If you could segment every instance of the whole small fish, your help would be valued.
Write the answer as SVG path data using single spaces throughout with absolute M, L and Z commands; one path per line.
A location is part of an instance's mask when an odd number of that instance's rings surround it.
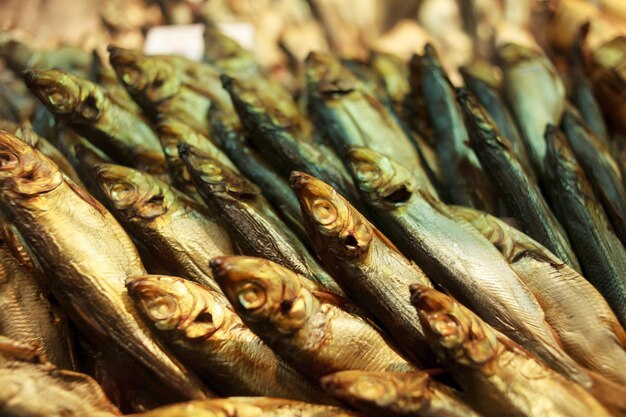
M 24 74 L 26 84 L 45 106 L 58 118 L 64 121 L 78 133 L 119 162 L 155 174 L 166 175 L 165 161 L 157 135 L 145 121 L 115 104 L 108 99 L 103 89 L 94 83 L 59 70 L 28 70 Z
M 342 371 L 322 378 L 321 383 L 324 389 L 347 404 L 370 415 L 382 415 L 392 417 L 480 417 L 478 413 L 472 410 L 461 398 L 458 392 L 432 379 L 427 372 L 422 371 L 401 373 L 356 371 Z
M 113 213 L 126 229 L 164 263 L 174 273 L 200 283 L 216 291 L 221 291 L 212 276 L 207 260 L 216 256 L 234 254 L 234 246 L 225 228 L 216 221 L 187 205 L 178 193 L 166 184 L 146 173 L 117 165 L 107 164 L 99 164 L 94 167 L 96 179 L 106 200 L 106 204 L 111 207 Z
M 566 93 L 563 83 L 551 61 L 539 51 L 517 44 L 509 43 L 497 49 L 498 61 L 503 71 L 502 90 L 515 118 L 535 171 L 541 179 L 544 169 L 544 162 L 546 151 L 545 141 L 543 136 L 547 124 L 558 125 L 565 107 Z
M 563 133 L 553 126 L 549 126 L 546 132 L 548 147 L 546 174 L 546 188 L 553 207 L 569 234 L 582 266 L 586 278 L 600 291 L 611 306 L 623 326 L 626 326 L 626 250 L 614 232 L 603 209 L 597 200 L 589 183 L 580 165 L 569 148 Z
M 240 45 L 234 40 L 226 35 L 211 21 L 205 22 L 204 43 L 205 49 L 204 60 L 216 67 L 222 72 L 230 75 L 245 78 L 250 78 L 259 76 L 261 72 L 260 68 L 252 53 Z
M 131 296 L 148 321 L 152 323 L 160 337 L 166 341 L 184 362 L 194 369 L 219 392 L 224 395 L 268 396 L 320 403 L 328 403 L 332 401 L 302 375 L 286 364 L 242 322 L 223 295 L 181 278 L 165 276 L 134 277 L 126 283 Z
M 589 21 L 581 27 L 581 28 L 578 36 L 570 49 L 568 56 L 568 72 L 571 80 L 570 85 L 571 90 L 570 94 L 573 102 L 581 116 L 594 134 L 605 146 L 609 146 L 609 135 L 605 121 L 598 100 L 594 95 L 593 86 L 586 73 L 587 64 L 587 60 L 585 56 L 585 39 L 590 27 Z
M 236 113 L 231 109 L 226 109 L 215 105 L 211 110 L 211 124 L 214 137 L 223 151 L 244 175 L 258 185 L 263 194 L 272 205 L 277 208 L 279 213 L 303 242 L 308 242 L 308 236 L 303 227 L 301 213 L 297 198 L 286 180 L 276 172 L 272 165 L 267 162 L 249 143 L 243 128 Z
M 323 179 L 332 184 L 349 199 L 353 201 L 358 201 L 358 195 L 345 168 L 332 150 L 321 144 L 315 144 L 311 138 L 311 133 L 303 131 L 298 124 L 299 117 L 295 103 L 282 99 L 271 91 L 267 91 L 257 80 L 240 80 L 224 75 L 222 78 L 224 87 L 230 94 L 235 108 L 243 125 L 250 134 L 250 138 L 256 146 L 265 156 L 266 160 L 270 160 L 285 177 L 295 170 L 303 171 Z
M 120 81 L 134 100 L 141 106 L 152 121 L 156 122 L 159 116 L 172 117 L 180 120 L 194 129 L 206 135 L 210 134 L 210 128 L 208 124 L 208 112 L 211 105 L 211 98 L 194 90 L 186 83 L 174 64 L 168 60 L 158 56 L 154 57 L 145 55 L 138 51 L 109 46 L 110 61 L 116 72 Z
M 548 415 L 573 417 L 582 415 L 607 417 L 611 415 L 600 403 L 580 386 L 547 367 L 529 354 L 520 346 L 493 329 L 473 313 L 448 296 L 431 288 L 415 284 L 411 289 L 412 295 L 411 300 L 429 337 L 430 344 L 446 368 L 467 394 L 474 407 L 485 416 L 539 417 Z
M 499 91 L 501 80 L 495 75 L 495 68 L 485 61 L 478 60 L 465 67 L 460 68 L 460 72 L 463 77 L 466 86 L 475 96 L 479 102 L 489 113 L 498 129 L 504 137 L 508 139 L 517 158 L 525 169 L 527 174 L 530 178 L 535 179 L 535 174 L 529 159 L 526 147 L 513 118 L 508 108 L 501 97 Z
M 186 164 L 199 192 L 209 207 L 216 211 L 228 229 L 234 243 L 242 254 L 263 257 L 290 268 L 332 292 L 342 294 L 341 290 L 330 275 L 320 266 L 297 236 L 285 225 L 262 195 L 260 189 L 245 178 L 209 155 L 188 145 L 179 146 L 179 152 Z
M 78 417 L 83 416 L 104 417 L 121 416 L 120 412 L 109 400 L 96 381 L 87 375 L 58 368 L 46 360 L 35 346 L 17 341 L 5 336 L 0 336 L 0 383 L 3 388 L 0 392 L 0 415 L 8 417 L 40 417 L 57 416 Z
M 494 216 L 470 208 L 454 207 L 455 213 L 469 222 L 498 248 L 508 261 L 513 269 L 535 296 L 545 313 L 546 319 L 558 336 L 566 352 L 580 364 L 622 385 L 626 385 L 626 376 L 620 370 L 620 364 L 626 362 L 626 333 L 604 298 L 585 278 L 570 268 L 537 242 Z
M 371 148 L 383 154 L 396 158 L 412 170 L 416 170 L 424 182 L 424 186 L 436 193 L 421 163 L 418 152 L 391 111 L 362 88 L 358 80 L 332 56 L 313 52 L 306 59 L 308 88 L 311 111 L 324 134 L 330 141 L 341 158 L 350 146 L 363 146 Z
M 626 191 L 619 165 L 613 158 L 610 150 L 598 137 L 594 135 L 579 117 L 568 109 L 563 116 L 562 126 L 575 157 L 583 168 L 596 195 L 602 204 L 615 231 L 622 243 L 626 245 Z
M 607 116 L 618 131 L 622 134 L 626 134 L 626 108 L 624 100 L 624 93 L 626 90 L 626 75 L 623 68 L 626 57 L 626 36 L 621 35 L 605 43 L 594 49 L 590 55 L 590 59 L 587 67 L 587 73 L 590 80 L 593 85 L 595 95 L 598 97 L 598 101 Z
M 417 320 L 415 311 L 409 303 L 408 286 L 417 282 L 426 285 L 432 285 L 426 275 L 414 264 L 404 257 L 394 245 L 360 213 L 329 185 L 307 174 L 295 172 L 291 178 L 291 184 L 299 199 L 306 229 L 310 235 L 312 243 L 318 257 L 338 281 L 349 296 L 356 304 L 372 313 L 400 346 L 417 364 L 432 365 L 434 360 L 425 344 L 424 334 Z
M 75 359 L 73 353 L 72 339 L 66 318 L 63 313 L 49 298 L 42 288 L 43 279 L 39 270 L 21 241 L 13 226 L 5 222 L 0 222 L 0 334 L 19 342 L 36 346 L 41 354 L 49 361 L 59 368 L 70 370 L 75 369 Z
M 194 185 L 190 175 L 184 162 L 180 157 L 178 150 L 178 144 L 186 143 L 208 153 L 230 168 L 237 170 L 235 166 L 230 160 L 214 143 L 212 139 L 193 129 L 178 119 L 170 117 L 161 117 L 158 125 L 159 135 L 168 166 L 171 178 L 173 183 L 177 188 L 200 201 L 202 201 Z
M 429 43 L 424 50 L 424 56 L 419 60 L 423 95 L 433 126 L 433 132 L 439 159 L 442 167 L 443 183 L 449 201 L 455 204 L 479 208 L 489 212 L 497 212 L 497 198 L 475 154 L 467 144 L 468 133 L 463 120 L 463 114 L 456 100 L 453 86 L 443 68 L 436 51 Z M 399 163 L 411 170 L 402 160 L 391 155 L 387 155 Z
M 50 159 L 6 132 L 0 132 L 0 157 L 4 162 L 0 167 L 0 202 L 4 211 L 41 262 L 45 270 L 53 274 L 46 282 L 63 309 L 82 332 L 97 344 L 107 345 L 109 349 L 118 349 L 131 356 L 164 384 L 183 398 L 205 398 L 207 391 L 194 375 L 175 360 L 157 343 L 152 340 L 148 329 L 139 318 L 125 289 L 124 282 L 129 276 L 142 275 L 146 273 L 131 240 L 110 213 L 88 193 L 69 180 Z
M 451 210 L 447 206 L 418 187 L 415 180 L 407 169 L 378 153 L 362 148 L 355 148 L 347 156 L 355 181 L 360 188 L 369 208 L 387 235 L 439 285 L 461 302 L 478 313 L 487 322 L 524 346 L 547 364 L 577 381 L 587 384 L 591 382 L 582 369 L 563 350 L 546 318 L 539 302 L 489 240 Z
M 460 90 L 457 96 L 465 115 L 470 135 L 470 146 L 474 149 L 491 180 L 494 187 L 500 191 L 508 208 L 520 223 L 523 231 L 546 247 L 559 258 L 580 273 L 580 266 L 565 231 L 546 202 L 537 184 L 530 179 L 513 153 L 507 140 L 501 136 L 486 112 L 472 95 L 464 90 Z
M 211 261 L 214 275 L 236 312 L 248 326 L 276 352 L 297 369 L 315 379 L 342 370 L 397 371 L 416 370 L 392 348 L 378 331 L 366 321 L 328 302 L 323 296 L 301 284 L 302 280 L 293 271 L 265 259 L 244 257 L 218 257 Z
M 355 413 L 337 407 L 266 397 L 231 397 L 225 398 L 175 404 L 163 407 L 141 414 L 135 414 L 128 417 L 252 417 L 358 417 Z

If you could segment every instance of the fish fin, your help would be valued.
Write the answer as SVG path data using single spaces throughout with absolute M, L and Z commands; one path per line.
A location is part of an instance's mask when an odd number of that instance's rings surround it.
M 76 184 L 69 178 L 63 174 L 65 182 L 68 186 L 77 196 L 90 205 L 103 215 L 103 216 L 107 214 L 107 211 L 102 204 L 98 201 L 90 194 L 85 190 Z

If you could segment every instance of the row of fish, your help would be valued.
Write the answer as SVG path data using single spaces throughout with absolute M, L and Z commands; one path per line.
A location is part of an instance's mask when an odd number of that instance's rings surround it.
M 40 103 L 28 120 L 3 120 L 0 125 L 0 352 L 0 408 L 8 416 L 78 415 L 205 416 L 339 416 L 364 415 L 441 416 L 626 416 L 626 197 L 620 125 L 606 125 L 600 108 L 623 95 L 621 74 L 613 71 L 626 55 L 626 38 L 616 38 L 585 58 L 584 31 L 570 53 L 566 75 L 539 49 L 515 44 L 499 47 L 496 64 L 481 60 L 461 70 L 466 87 L 454 87 L 431 44 L 409 62 L 378 52 L 367 63 L 314 52 L 293 71 L 301 86 L 294 95 L 260 68 L 249 52 L 208 25 L 205 63 L 109 46 L 110 67 L 95 56 L 89 72 L 73 66 L 26 68 L 24 82 Z M 571 78 L 570 103 L 563 78 Z

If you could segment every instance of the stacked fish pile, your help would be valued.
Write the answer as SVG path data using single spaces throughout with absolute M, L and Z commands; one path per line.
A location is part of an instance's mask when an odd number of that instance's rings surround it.
M 205 62 L 109 46 L 109 62 L 64 51 L 39 51 L 36 69 L 22 44 L 3 50 L 8 66 L 21 73 L 36 103 L 16 84 L 1 85 L 0 143 L 0 414 L 4 416 L 194 416 L 626 416 L 626 213 L 624 124 L 626 37 L 617 37 L 589 51 L 584 45 L 586 26 L 558 66 L 538 47 L 508 42 L 498 47 L 494 62 L 477 60 L 460 69 L 465 87 L 455 87 L 432 44 L 408 61 L 378 51 L 362 62 L 313 51 L 303 63 L 294 63 L 295 94 L 262 70 L 250 53 L 209 24 Z

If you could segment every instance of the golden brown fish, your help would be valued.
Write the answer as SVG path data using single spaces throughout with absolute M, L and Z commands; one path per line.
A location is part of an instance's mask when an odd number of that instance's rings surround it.
M 410 371 L 416 369 L 403 359 L 385 340 L 382 334 L 361 318 L 351 314 L 329 302 L 328 296 L 305 287 L 296 273 L 271 261 L 259 258 L 233 256 L 215 258 L 211 262 L 215 278 L 238 314 L 251 329 L 290 364 L 313 378 L 319 378 L 330 373 L 354 369 L 374 371 Z
M 65 177 L 52 161 L 14 136 L 0 131 L 0 201 L 4 210 L 47 270 L 55 276 L 46 282 L 64 310 L 81 331 L 97 343 L 105 344 L 111 349 L 119 349 L 129 354 L 181 397 L 194 399 L 206 397 L 205 389 L 195 376 L 176 361 L 157 343 L 152 340 L 148 329 L 139 318 L 123 285 L 128 277 L 145 274 L 145 270 L 130 239 L 110 213 L 90 195 Z

